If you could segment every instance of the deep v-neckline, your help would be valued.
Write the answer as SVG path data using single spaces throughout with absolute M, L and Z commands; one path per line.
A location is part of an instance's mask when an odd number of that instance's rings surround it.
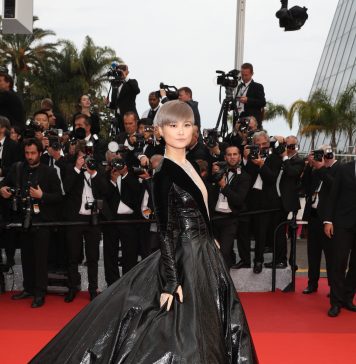
M 200 210 L 208 225 L 210 225 L 210 221 L 207 209 L 208 207 L 205 203 L 202 191 L 200 189 L 194 181 L 184 169 L 177 163 L 171 159 L 166 157 L 163 159 L 168 162 L 172 167 L 179 167 L 178 172 L 179 170 L 182 176 L 191 187 L 188 191 L 186 190 L 184 185 L 180 186 L 182 188 L 187 192 L 194 195 L 191 197 L 195 198 Z M 192 168 L 194 168 L 193 165 Z M 189 192 L 191 191 L 192 193 Z

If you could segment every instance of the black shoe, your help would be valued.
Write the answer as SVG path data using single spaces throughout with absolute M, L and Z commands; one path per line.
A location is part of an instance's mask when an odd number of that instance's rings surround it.
M 334 306 L 330 306 L 332 307 L 328 310 L 328 316 L 331 317 L 337 317 L 340 313 L 340 307 L 335 305 Z
M 37 296 L 37 297 L 35 296 L 31 305 L 31 308 L 38 308 L 44 305 L 45 301 L 45 300 L 44 296 Z
M 283 262 L 279 262 L 281 263 L 276 263 L 276 269 L 283 269 L 287 268 L 287 263 Z M 264 266 L 267 268 L 272 268 L 273 265 L 272 262 L 267 262 L 269 263 L 265 263 Z
M 33 297 L 33 294 L 30 293 L 26 291 L 23 291 L 19 293 L 14 295 L 11 297 L 13 300 L 17 300 Z
M 64 302 L 69 303 L 73 301 L 75 297 L 78 290 L 76 289 L 69 289 L 68 293 L 65 295 Z
M 248 264 L 241 260 L 239 262 L 231 267 L 231 269 L 236 269 L 247 268 L 251 268 L 251 264 L 250 263 Z
M 93 301 L 98 295 L 99 294 L 97 290 L 93 291 L 95 290 L 91 291 L 89 291 L 90 299 L 90 301 Z
M 344 308 L 350 311 L 355 312 L 356 312 L 356 304 L 355 306 L 352 302 L 348 302 L 344 304 L 343 307 Z
M 318 288 L 317 290 L 317 287 L 313 287 L 308 285 L 303 291 L 302 293 L 305 294 L 310 294 L 316 292 L 317 292 Z
M 262 263 L 260 262 L 256 262 L 254 265 L 253 272 L 256 274 L 258 274 L 262 272 Z

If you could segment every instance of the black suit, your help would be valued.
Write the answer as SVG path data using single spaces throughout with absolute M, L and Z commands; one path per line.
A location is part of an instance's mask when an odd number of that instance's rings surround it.
M 296 213 L 300 208 L 299 193 L 301 185 L 300 177 L 303 172 L 305 165 L 304 161 L 297 154 L 292 157 L 283 161 L 282 164 L 279 178 L 277 178 L 277 191 L 279 190 L 282 205 L 282 209 L 280 218 L 280 222 L 286 221 L 290 212 Z M 282 227 L 277 233 L 276 248 L 276 262 L 286 262 L 287 258 L 287 241 L 285 232 Z M 277 226 L 273 226 L 273 236 L 274 234 L 274 230 Z
M 27 163 L 17 162 L 22 164 L 18 170 L 17 163 L 13 165 L 3 183 L 4 186 L 14 187 L 19 186 L 21 189 L 21 195 L 25 198 L 27 182 L 30 181 L 32 186 L 39 186 L 43 192 L 42 199 L 32 199 L 31 205 L 33 210 L 32 217 L 32 222 L 43 222 L 54 221 L 56 217 L 56 211 L 62 199 L 59 179 L 54 169 L 42 164 L 35 168 L 30 168 Z M 47 288 L 47 260 L 49 240 L 49 229 L 45 227 L 35 227 L 21 234 L 21 257 L 23 272 L 23 286 L 25 291 L 40 297 L 44 296 Z M 22 221 L 24 217 L 20 215 L 13 218 L 16 221 Z M 20 171 L 19 178 L 16 173 Z M 37 204 L 38 208 L 34 208 Z M 38 213 L 35 212 L 39 209 Z
M 252 80 L 245 95 L 248 99 L 247 103 L 244 104 L 244 111 L 239 116 L 254 116 L 257 120 L 259 130 L 262 126 L 263 110 L 266 104 L 264 89 L 263 85 L 255 82 Z M 239 88 L 243 86 L 242 85 L 237 89 L 237 96 L 239 92 Z
M 325 221 L 329 221 L 333 223 L 334 227 L 334 235 L 332 239 L 331 252 L 332 257 L 331 264 L 332 265 L 330 301 L 333 306 L 341 306 L 345 303 L 352 303 L 356 289 L 356 162 L 354 161 L 341 166 L 335 177 L 330 196 L 330 202 L 326 208 Z M 349 259 L 349 265 L 347 275 L 346 273 L 347 263 Z
M 214 207 L 214 216 L 218 218 L 223 216 L 223 219 L 217 219 L 213 221 L 213 225 L 214 235 L 220 244 L 220 249 L 223 256 L 228 267 L 231 267 L 235 262 L 235 258 L 233 255 L 233 246 L 235 237 L 238 230 L 238 215 L 240 211 L 246 210 L 246 198 L 250 188 L 250 177 L 244 170 L 238 170 L 238 173 L 232 174 L 230 173 L 229 179 L 227 181 L 228 183 L 222 190 L 217 183 L 213 191 L 212 203 Z M 215 207 L 218 202 L 220 192 L 226 197 L 231 213 L 215 212 Z M 240 258 L 248 263 L 249 259 L 249 248 L 246 248 L 245 244 L 238 244 Z
M 8 118 L 12 126 L 19 126 L 22 130 L 25 126 L 25 111 L 24 106 L 22 101 L 16 93 L 12 91 L 4 91 L 0 90 L 0 115 L 4 116 Z
M 89 291 L 95 291 L 98 287 L 98 272 L 99 246 L 101 235 L 100 226 L 84 225 L 86 226 L 75 226 L 67 228 L 67 239 L 68 267 L 69 289 L 77 289 L 80 284 L 80 275 L 78 271 L 78 263 L 82 252 L 83 236 L 85 240 L 85 249 L 88 271 Z M 72 221 L 81 221 L 90 222 L 92 216 L 79 214 L 82 203 L 82 197 L 85 180 L 83 171 L 77 172 L 72 165 L 69 165 L 63 183 L 66 196 L 65 210 L 67 220 Z M 91 188 L 94 199 L 105 199 L 108 187 L 107 182 L 104 175 L 98 171 L 95 177 L 90 179 Z M 110 218 L 106 205 L 104 203 L 103 215 Z
M 245 167 L 246 171 L 250 174 L 252 183 L 251 182 L 252 188 L 248 196 L 248 207 L 249 211 L 276 209 L 281 209 L 282 205 L 281 199 L 278 195 L 276 187 L 277 179 L 282 165 L 282 161 L 280 157 L 272 153 L 265 161 L 264 165 L 260 168 L 250 161 L 248 161 Z M 282 219 L 282 211 L 277 212 L 257 214 L 258 215 L 252 215 L 251 220 L 252 225 L 254 228 L 254 232 L 256 244 L 255 249 L 255 262 L 263 262 L 264 258 L 263 257 L 264 250 L 267 240 L 269 230 L 277 225 Z M 262 180 L 262 189 L 253 188 L 259 174 Z
M 129 79 L 129 80 L 123 83 L 120 93 L 118 92 L 118 88 L 113 88 L 112 96 L 112 100 L 110 106 L 110 108 L 115 110 L 119 109 L 118 120 L 120 132 L 124 130 L 123 125 L 123 117 L 126 112 L 133 112 L 138 115 L 136 107 L 136 97 L 140 92 L 137 80 L 133 79 Z
M 105 226 L 103 230 L 104 234 L 104 254 L 105 276 L 107 284 L 110 285 L 120 278 L 118 263 L 119 241 L 121 241 L 122 255 L 122 270 L 124 274 L 137 264 L 139 249 L 139 243 L 138 239 L 137 226 L 133 224 L 122 224 L 118 225 Z M 141 218 L 140 207 L 142 194 L 140 184 L 134 176 L 128 173 L 121 181 L 120 193 L 118 187 L 111 182 L 108 182 L 108 193 L 107 198 L 111 214 L 114 220 L 129 220 Z M 132 210 L 133 214 L 118 214 L 118 208 L 121 201 Z
M 327 206 L 330 202 L 330 194 L 333 182 L 340 168 L 340 162 L 335 162 L 331 168 L 312 169 L 309 165 L 305 168 L 302 180 L 306 195 L 306 203 L 303 216 L 303 220 L 308 220 L 308 235 L 307 242 L 308 264 L 308 286 L 312 289 L 318 288 L 318 281 L 320 277 L 321 252 L 324 251 L 329 285 L 331 284 L 331 254 L 332 242 L 324 233 L 324 227 L 325 215 Z

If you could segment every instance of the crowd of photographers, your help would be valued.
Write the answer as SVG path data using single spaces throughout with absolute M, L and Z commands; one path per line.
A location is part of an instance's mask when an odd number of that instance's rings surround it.
M 321 251 L 326 255 L 331 295 L 332 315 L 338 316 L 337 307 L 344 306 L 355 311 L 352 301 L 355 290 L 355 250 L 351 242 L 336 261 L 332 240 L 334 216 L 334 209 L 330 210 L 329 196 L 339 193 L 332 190 L 341 167 L 329 146 L 322 146 L 303 159 L 298 154 L 298 139 L 294 136 L 270 136 L 262 129 L 262 110 L 265 104 L 263 86 L 252 81 L 253 68 L 248 64 L 242 67 L 242 84 L 238 87 L 235 102 L 237 111 L 232 132 L 222 137 L 216 129 L 201 129 L 197 102 L 193 101 L 191 88 L 185 87 L 173 92 L 163 85 L 159 92 L 150 92 L 148 99 L 150 108 L 139 119 L 134 100 L 139 91 L 137 81 L 128 79 L 128 70 L 126 65 L 125 82 L 119 84 L 109 105 L 115 110 L 117 122 L 108 142 L 99 137 L 100 124 L 99 115 L 92 111 L 89 96 L 83 95 L 79 100 L 80 111 L 73 114 L 68 126 L 60 115 L 53 112 L 53 103 L 48 98 L 42 101 L 42 108 L 34 113 L 30 123 L 21 129 L 6 117 L 0 115 L 0 187 L 2 224 L 16 227 L 2 230 L 1 246 L 5 248 L 7 262 L 1 266 L 4 271 L 14 264 L 15 249 L 21 246 L 21 259 L 23 271 L 23 291 L 12 296 L 13 300 L 32 297 L 32 307 L 41 307 L 45 301 L 48 270 L 65 270 L 68 275 L 68 291 L 64 300 L 68 303 L 74 300 L 82 281 L 77 267 L 85 260 L 87 268 L 90 300 L 98 295 L 98 277 L 99 243 L 103 238 L 103 254 L 106 284 L 110 285 L 120 278 L 119 264 L 124 274 L 137 264 L 139 257 L 144 258 L 159 248 L 159 238 L 155 222 L 139 223 L 146 219 L 154 219 L 151 190 L 151 179 L 164 156 L 165 142 L 152 122 L 161 104 L 175 97 L 189 104 L 193 109 L 196 120 L 193 138 L 187 149 L 186 157 L 198 170 L 207 187 L 214 234 L 220 245 L 221 252 L 228 267 L 233 269 L 252 268 L 255 274 L 260 274 L 264 268 L 272 268 L 272 262 L 264 262 L 264 254 L 272 249 L 275 228 L 291 214 L 295 216 L 300 208 L 300 196 L 306 196 L 304 219 L 309 221 L 308 249 L 309 283 L 303 293 L 308 294 L 317 291 L 320 268 Z M 276 236 L 276 269 L 284 269 L 288 266 L 286 229 L 278 229 Z M 349 265 L 349 272 L 345 279 L 346 267 L 350 249 L 354 249 Z M 55 221 L 77 222 L 66 226 L 53 226 Z M 235 238 L 240 258 L 238 262 L 233 249 Z M 255 241 L 253 262 L 251 262 L 251 239 Z M 130 99 L 128 103 L 117 101 L 124 96 Z M 5 290 L 3 276 L 0 289 Z

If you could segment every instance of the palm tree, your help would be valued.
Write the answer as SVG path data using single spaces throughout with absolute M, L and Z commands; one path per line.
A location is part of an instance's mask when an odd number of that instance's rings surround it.
M 107 82 L 107 78 L 105 70 L 113 61 L 122 62 L 122 60 L 116 56 L 115 51 L 108 47 L 102 47 L 95 45 L 92 39 L 88 36 L 85 37 L 84 45 L 79 55 L 79 61 L 81 73 L 84 78 L 86 84 L 84 93 L 96 94 L 95 93 L 102 91 L 105 82 Z
M 317 132 L 323 130 L 324 107 L 325 101 L 325 94 L 322 90 L 318 90 L 313 93 L 308 101 L 298 100 L 293 103 L 288 111 L 287 116 L 287 120 L 290 126 L 293 124 L 293 120 L 296 114 L 298 116 L 300 127 L 300 132 L 302 135 L 311 136 L 311 148 L 314 149 L 315 147 L 315 137 Z
M 11 65 L 12 74 L 14 77 L 18 93 L 23 93 L 25 90 L 26 81 L 28 80 L 30 73 L 37 69 L 45 59 L 53 57 L 56 52 L 56 43 L 43 43 L 44 37 L 56 35 L 53 31 L 39 28 L 33 28 L 33 33 L 28 35 L 10 34 L 2 35 L 0 39 L 0 59 L 7 65 Z M 36 16 L 32 18 L 34 22 L 38 20 Z
M 275 104 L 271 102 L 267 102 L 267 104 L 264 113 L 264 121 L 270 121 L 278 117 L 282 117 L 283 119 L 287 120 L 287 116 L 288 112 L 285 106 L 281 104 Z M 293 125 L 288 122 L 288 123 L 288 124 L 291 130 Z
M 354 148 L 353 143 L 353 135 L 356 130 L 356 102 L 355 98 L 356 90 L 356 82 L 348 87 L 344 92 L 340 94 L 337 100 L 336 104 L 336 108 L 339 115 L 341 128 L 347 134 L 348 138 L 348 146 L 350 150 L 347 152 L 352 152 L 353 148 Z

